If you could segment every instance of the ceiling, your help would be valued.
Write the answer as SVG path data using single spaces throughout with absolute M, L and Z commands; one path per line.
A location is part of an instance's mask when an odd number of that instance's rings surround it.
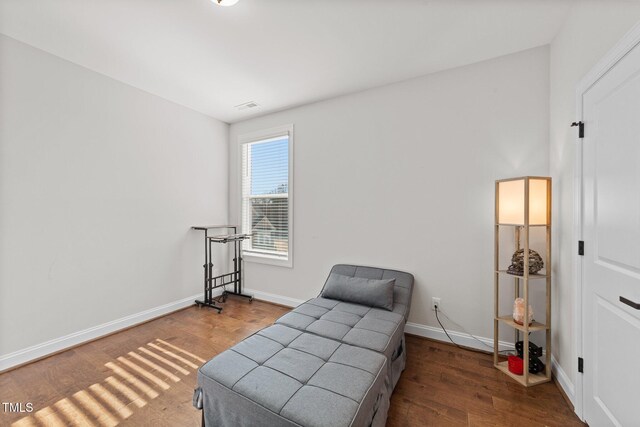
M 431 73 L 550 43 L 562 24 L 572 2 L 567 0 L 243 0 L 233 7 L 218 7 L 209 0 L 0 0 L 0 32 L 6 35 L 123 82 L 227 122 L 234 122 L 258 115 Z M 239 112 L 235 105 L 255 100 L 260 107 Z

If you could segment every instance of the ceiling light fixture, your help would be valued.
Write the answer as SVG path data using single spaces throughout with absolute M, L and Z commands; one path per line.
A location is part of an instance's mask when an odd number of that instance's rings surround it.
M 215 3 L 220 6 L 230 6 L 234 5 L 239 1 L 237 0 L 211 0 Z

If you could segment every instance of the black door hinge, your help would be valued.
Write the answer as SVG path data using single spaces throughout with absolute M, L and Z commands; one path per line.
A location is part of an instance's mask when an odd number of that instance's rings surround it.
M 584 241 L 580 240 L 578 243 L 578 255 L 583 256 L 584 256 Z
M 583 373 L 584 371 L 584 363 L 583 358 L 579 357 L 578 360 L 578 371 L 579 373 Z
M 571 127 L 573 127 L 577 126 L 579 129 L 579 138 L 584 138 L 584 122 L 580 121 L 578 122 L 573 122 L 571 125 Z

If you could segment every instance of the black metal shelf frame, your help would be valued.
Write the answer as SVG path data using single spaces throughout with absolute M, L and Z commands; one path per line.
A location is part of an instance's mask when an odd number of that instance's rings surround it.
M 216 309 L 220 314 L 222 307 L 216 304 L 216 300 L 213 296 L 213 290 L 217 288 L 225 287 L 221 297 L 223 303 L 229 294 L 249 299 L 251 303 L 254 296 L 243 293 L 243 287 L 242 283 L 243 277 L 242 241 L 251 237 L 251 234 L 237 234 L 237 226 L 231 225 L 214 225 L 212 226 L 192 226 L 194 230 L 204 231 L 205 249 L 204 280 L 204 285 L 203 300 L 196 300 L 195 302 L 199 307 L 206 306 Z M 212 245 L 215 244 L 223 244 L 232 243 L 234 252 L 233 265 L 233 271 L 228 273 L 223 274 L 213 277 Z M 234 234 L 226 235 L 218 235 L 210 236 L 209 231 L 213 229 L 221 229 L 232 230 Z M 233 285 L 233 291 L 226 290 L 226 286 Z

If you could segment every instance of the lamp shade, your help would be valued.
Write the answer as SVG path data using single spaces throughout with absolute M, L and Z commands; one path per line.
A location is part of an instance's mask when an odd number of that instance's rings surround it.
M 550 218 L 550 201 L 549 199 L 551 179 L 543 177 L 524 177 L 497 181 L 497 196 L 496 213 L 498 224 L 513 225 L 548 225 Z M 525 213 L 528 209 L 529 216 L 528 223 L 526 222 Z M 525 199 L 525 193 L 528 185 L 528 200 Z

